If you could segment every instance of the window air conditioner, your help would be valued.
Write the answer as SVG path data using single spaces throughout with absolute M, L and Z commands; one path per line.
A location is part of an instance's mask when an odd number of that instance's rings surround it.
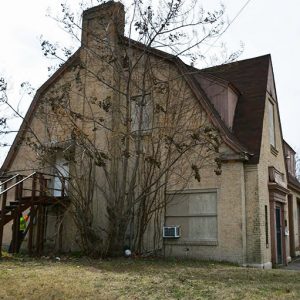
M 180 236 L 180 227 L 176 225 L 177 226 L 164 226 L 163 229 L 163 238 L 179 238 Z

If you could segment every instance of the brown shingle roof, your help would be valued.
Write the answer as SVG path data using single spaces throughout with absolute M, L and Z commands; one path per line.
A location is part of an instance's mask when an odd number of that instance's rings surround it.
M 199 101 L 202 107 L 207 113 L 209 118 L 215 126 L 219 129 L 224 142 L 228 145 L 235 151 L 240 153 L 244 153 L 247 158 L 251 154 L 249 150 L 245 145 L 241 143 L 225 124 L 217 111 L 214 107 L 212 103 L 208 98 L 202 88 L 199 82 L 197 77 L 200 71 L 200 70 L 185 64 L 176 56 L 154 48 L 148 47 L 145 48 L 145 45 L 139 42 L 133 40 L 123 36 L 123 41 L 125 45 L 129 45 L 137 48 L 143 51 L 147 51 L 161 58 L 162 59 L 167 60 L 175 64 L 178 68 L 187 81 L 194 94 Z M 220 81 L 225 82 L 225 80 L 217 77 L 215 79 Z M 236 89 L 233 84 L 231 88 Z
M 252 163 L 258 163 L 259 159 L 261 143 L 263 121 L 265 105 L 265 101 L 267 88 L 268 73 L 270 64 L 270 54 L 258 57 L 249 59 L 202 70 L 203 71 L 231 82 L 241 93 L 239 97 L 235 113 L 233 127 L 233 133 L 241 143 L 247 147 L 254 155 L 249 162 Z

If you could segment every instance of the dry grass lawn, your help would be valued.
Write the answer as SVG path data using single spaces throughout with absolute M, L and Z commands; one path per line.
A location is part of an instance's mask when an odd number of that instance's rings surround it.
M 145 299 L 300 299 L 300 272 L 281 270 L 262 270 L 241 268 L 236 266 L 209 262 L 141 259 L 119 259 L 103 261 L 99 260 L 77 259 L 76 258 L 58 261 L 47 259 L 12 258 L 6 257 L 0 261 L 0 299 Z

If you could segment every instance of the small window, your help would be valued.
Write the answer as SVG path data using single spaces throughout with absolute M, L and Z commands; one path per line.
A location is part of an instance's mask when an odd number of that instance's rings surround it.
M 265 206 L 265 230 L 266 244 L 266 248 L 270 247 L 269 246 L 269 232 L 268 217 L 268 208 L 266 204 Z
M 294 176 L 296 176 L 296 166 L 295 155 L 291 153 L 290 158 L 291 156 L 291 174 Z
M 145 94 L 147 95 L 142 95 L 133 97 L 131 98 L 132 104 L 131 102 L 131 107 L 132 131 L 134 132 L 143 131 L 143 132 L 151 130 L 152 126 L 153 110 L 153 106 L 151 102 L 151 99 L 150 94 Z
M 270 145 L 276 148 L 275 139 L 275 134 L 274 117 L 274 107 L 273 103 L 269 101 L 268 103 L 269 113 L 269 131 Z

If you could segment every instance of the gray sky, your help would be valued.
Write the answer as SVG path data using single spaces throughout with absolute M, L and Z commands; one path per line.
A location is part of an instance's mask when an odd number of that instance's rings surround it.
M 300 68 L 300 19 L 298 15 L 300 10 L 300 0 L 288 0 L 284 2 L 277 0 L 251 0 L 247 6 L 222 37 L 222 41 L 226 42 L 229 49 L 237 49 L 242 41 L 245 45 L 245 50 L 240 59 L 244 59 L 271 53 L 274 72 L 284 137 L 289 144 L 300 152 L 300 136 L 298 132 L 298 118 L 300 118 L 300 102 L 298 98 L 300 94 L 300 86 L 298 72 Z M 0 78 L 3 74 L 9 81 L 9 95 L 17 101 L 21 98 L 19 88 L 21 82 L 28 81 L 37 89 L 48 77 L 47 67 L 50 61 L 45 60 L 40 49 L 39 38 L 42 35 L 50 40 L 65 41 L 67 36 L 52 18 L 46 17 L 48 7 L 54 16 L 60 9 L 60 0 L 27 0 L 25 1 L 2 1 L 0 13 L 1 42 L 0 53 Z M 241 8 L 248 1 L 244 0 L 225 0 L 221 1 L 225 6 L 229 20 L 233 20 Z M 221 3 L 216 0 L 198 0 L 206 8 L 212 8 Z M 30 102 L 29 99 L 23 98 L 22 103 L 24 113 Z M 6 151 L 0 148 L 0 165 L 5 155 Z M 78 0 L 72 0 L 73 4 Z

